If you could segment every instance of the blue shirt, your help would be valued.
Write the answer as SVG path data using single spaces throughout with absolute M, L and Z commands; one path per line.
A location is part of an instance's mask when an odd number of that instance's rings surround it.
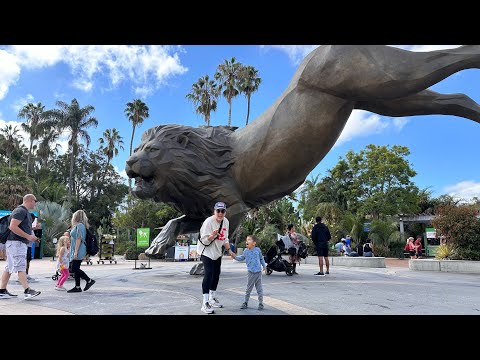
M 240 261 L 246 260 L 247 270 L 253 273 L 261 272 L 262 268 L 267 267 L 260 249 L 257 247 L 250 249 L 246 248 L 242 255 L 237 256 L 233 259 Z
M 84 224 L 83 223 L 79 223 L 72 229 L 70 233 L 71 237 L 70 254 L 70 260 L 74 260 L 74 255 L 76 244 L 77 237 L 81 237 L 81 240 L 77 255 L 77 259 L 75 260 L 83 260 L 83 259 L 86 255 L 86 247 L 85 243 L 86 235 L 86 228 Z M 81 234 L 79 235 L 76 234 Z

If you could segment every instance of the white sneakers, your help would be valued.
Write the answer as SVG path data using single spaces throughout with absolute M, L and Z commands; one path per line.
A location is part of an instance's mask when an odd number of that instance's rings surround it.
M 209 303 L 211 307 L 216 308 L 223 308 L 223 305 L 217 300 L 219 299 L 214 298 L 210 301 L 209 299 Z
M 213 314 L 214 312 L 213 308 L 211 306 L 207 301 L 206 303 L 204 303 L 201 309 L 201 311 L 202 311 L 207 314 Z
M 67 291 L 67 289 L 63 286 L 55 286 L 55 290 L 62 291 Z

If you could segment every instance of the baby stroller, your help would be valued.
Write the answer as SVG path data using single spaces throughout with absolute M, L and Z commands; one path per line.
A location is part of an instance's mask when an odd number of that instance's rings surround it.
M 57 281 L 61 274 L 60 273 L 57 269 L 54 275 L 52 275 L 52 279 L 53 281 Z M 69 274 L 70 272 L 69 279 L 74 279 L 74 273 L 72 271 L 72 263 L 70 263 L 69 266 Z
M 281 254 L 285 252 L 285 247 L 284 242 L 280 240 L 276 242 L 276 244 L 271 246 L 267 252 L 265 257 L 265 261 L 267 265 L 266 268 L 266 274 L 271 275 L 273 271 L 283 272 L 284 271 L 288 276 L 292 276 L 294 271 L 294 266 L 286 260 L 282 258 Z

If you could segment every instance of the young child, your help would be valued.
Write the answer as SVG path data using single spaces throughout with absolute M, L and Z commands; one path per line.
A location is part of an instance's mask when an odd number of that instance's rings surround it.
M 262 277 L 261 266 L 266 272 L 266 265 L 264 258 L 260 249 L 256 247 L 257 238 L 253 235 L 248 235 L 246 239 L 246 248 L 242 255 L 236 256 L 230 249 L 230 256 L 234 259 L 238 261 L 246 260 L 246 262 L 248 273 L 247 284 L 244 303 L 241 305 L 241 309 L 247 309 L 249 297 L 254 285 L 256 289 L 259 303 L 258 310 L 262 310 L 264 308 L 263 301 L 263 296 Z
M 57 254 L 56 252 L 57 260 L 57 270 L 61 272 L 60 276 L 55 287 L 55 290 L 66 291 L 66 289 L 63 285 L 69 276 L 70 275 L 69 270 L 69 265 L 70 259 L 69 261 L 70 251 L 70 237 L 65 236 L 61 236 L 58 241 L 57 246 Z

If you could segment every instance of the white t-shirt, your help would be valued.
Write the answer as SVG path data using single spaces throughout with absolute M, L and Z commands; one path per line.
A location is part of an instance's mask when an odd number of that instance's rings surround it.
M 211 245 L 208 245 L 211 242 L 207 238 L 212 234 L 214 230 L 219 230 L 220 224 L 216 219 L 216 215 L 212 215 L 205 220 L 202 225 L 200 231 L 200 240 L 197 244 L 197 253 L 200 255 L 204 255 L 213 260 L 215 260 L 219 258 L 223 255 L 222 248 L 224 244 L 229 242 L 228 233 L 229 235 L 229 223 L 228 218 L 224 217 L 221 231 L 219 233 L 218 237 L 214 240 L 213 240 Z M 203 244 L 204 244 L 209 246 L 204 246 Z

